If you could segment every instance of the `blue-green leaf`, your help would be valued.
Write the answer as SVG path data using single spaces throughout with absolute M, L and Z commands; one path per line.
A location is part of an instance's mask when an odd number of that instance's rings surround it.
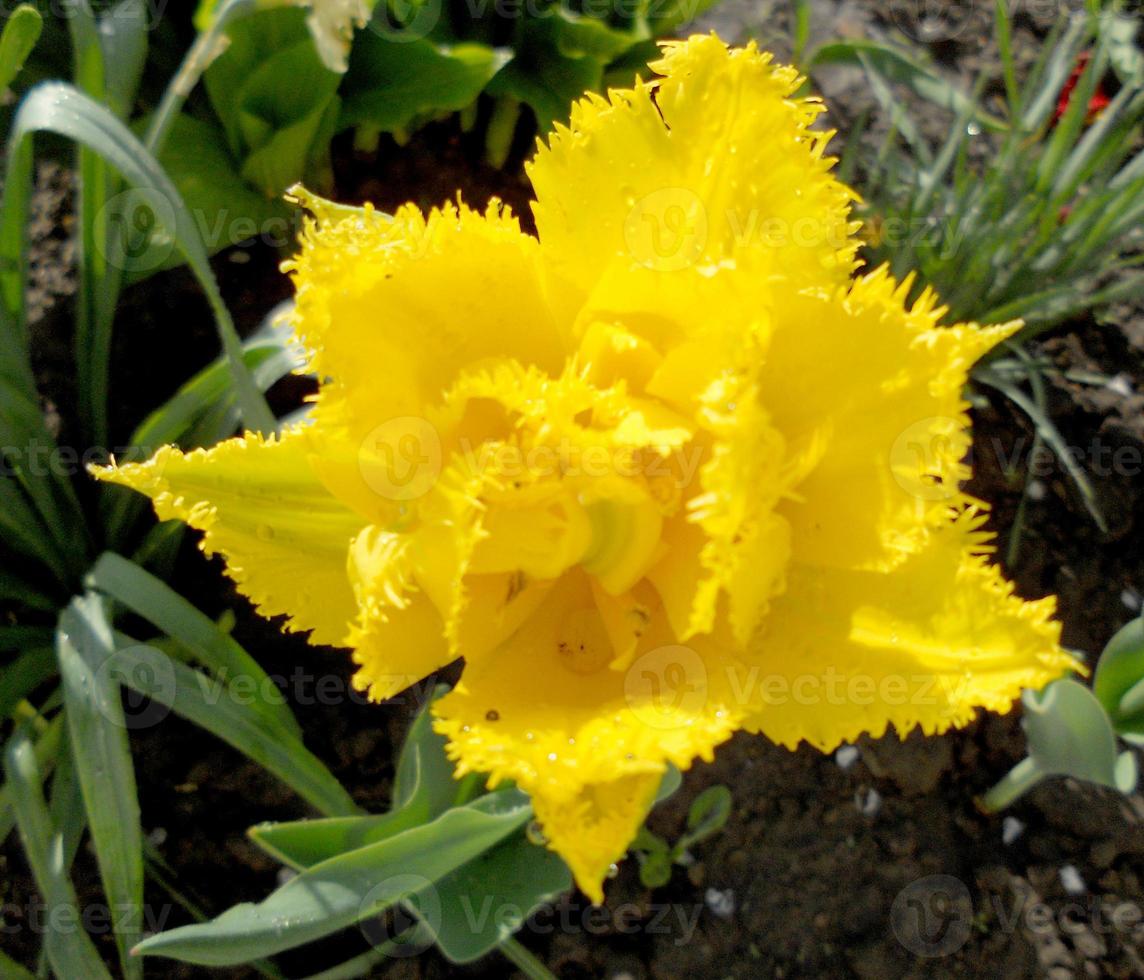
M 466 806 L 449 810 L 431 823 L 402 832 L 381 842 L 339 856 L 305 870 L 258 904 L 239 904 L 208 923 L 183 927 L 148 938 L 136 948 L 142 954 L 168 956 L 207 966 L 228 966 L 276 953 L 319 938 L 368 918 L 428 887 L 521 828 L 532 812 L 527 797 L 513 789 L 485 796 Z
M 142 967 L 128 952 L 141 934 L 143 887 L 142 835 L 134 772 L 118 685 L 107 667 L 114 650 L 114 640 L 99 597 L 89 596 L 75 599 L 60 617 L 57 647 L 65 701 L 69 740 L 104 889 L 110 907 L 117 910 L 115 929 L 122 968 L 127 977 L 142 978 Z

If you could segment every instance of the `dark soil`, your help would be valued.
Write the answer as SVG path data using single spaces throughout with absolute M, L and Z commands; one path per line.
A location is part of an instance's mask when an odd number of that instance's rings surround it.
M 666 887 L 648 893 L 629 860 L 609 886 L 605 912 L 589 913 L 586 899 L 574 893 L 527 925 L 518 937 L 561 978 L 885 977 L 1144 977 L 1144 797 L 1126 798 L 1064 780 L 1042 785 L 1002 817 L 981 816 L 972 802 L 1024 754 L 1016 712 L 940 738 L 864 741 L 854 759 L 777 748 L 761 738 L 739 736 L 687 775 L 684 788 L 653 815 L 652 828 L 672 839 L 680 835 L 691 800 L 707 786 L 722 783 L 734 790 L 735 811 L 723 832 L 699 847 Z M 1033 429 L 1012 404 L 981 395 L 975 412 L 974 493 L 992 503 L 1000 553 L 1024 597 L 1058 594 L 1066 644 L 1094 658 L 1112 632 L 1139 610 L 1144 581 L 1144 313 L 1125 307 L 1104 324 L 1087 321 L 1060 328 L 1036 346 L 1053 366 L 1051 412 L 1070 445 L 1097 450 L 1083 454 L 1108 531 L 1100 531 L 1069 478 L 1050 462 L 1027 483 Z M 173 717 L 133 735 L 145 827 L 182 893 L 212 916 L 240 900 L 258 900 L 279 882 L 279 868 L 243 834 L 252 823 L 305 816 L 306 807 L 265 772 L 192 726 Z M 387 806 L 395 757 L 413 705 L 365 706 L 348 697 L 349 661 L 344 653 L 314 649 L 255 616 L 211 565 L 188 545 L 173 579 L 189 598 L 211 614 L 233 609 L 236 636 L 287 689 L 310 747 L 368 809 Z M 217 351 L 209 317 L 186 274 L 170 272 L 130 291 L 117 346 L 115 432 L 118 436 Z M 526 218 L 527 186 L 519 174 L 489 170 L 467 138 L 448 122 L 431 127 L 402 149 L 386 142 L 376 157 L 355 157 L 347 145 L 337 148 L 339 197 L 392 207 L 410 198 L 426 206 L 453 197 L 459 186 L 474 206 L 495 193 Z M 925 43 L 953 73 L 975 70 L 990 48 L 976 19 L 989 4 L 953 4 L 968 20 L 941 36 L 918 19 L 926 4 L 815 3 L 817 33 L 907 32 Z M 215 263 L 241 327 L 250 330 L 288 290 L 269 249 L 253 247 L 221 255 Z M 53 402 L 67 406 L 66 303 L 41 325 L 38 370 Z M 478 968 L 456 969 L 431 952 L 378 967 L 378 978 L 506 977 L 511 968 L 495 955 Z M 279 958 L 288 976 L 302 976 L 368 948 L 357 934 Z M 762 3 L 722 30 L 726 37 L 739 24 L 782 51 L 787 5 Z M 0 902 L 23 904 L 33 896 L 23 859 L 12 840 L 0 853 Z M 209 971 L 153 960 L 150 975 L 177 978 L 254 976 L 250 970 Z M 154 883 L 147 894 L 158 928 L 189 920 Z M 27 928 L 5 937 L 5 950 L 31 963 L 37 938 Z M 1025 58 L 1043 26 L 1032 3 L 1017 25 Z M 80 851 L 81 901 L 99 901 L 91 856 Z M 841 123 L 856 111 L 836 79 Z

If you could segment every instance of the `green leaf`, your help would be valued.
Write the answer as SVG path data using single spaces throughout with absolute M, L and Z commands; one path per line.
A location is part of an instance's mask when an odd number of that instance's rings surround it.
M 393 794 L 395 808 L 409 807 L 425 820 L 434 819 L 449 808 L 455 800 L 457 792 L 457 782 L 454 776 L 454 765 L 448 758 L 445 751 L 446 739 L 432 729 L 431 704 L 449 689 L 444 685 L 437 685 L 415 719 L 406 738 L 397 764 Z
M 896 48 L 879 42 L 855 39 L 824 45 L 816 50 L 810 61 L 810 70 L 821 66 L 841 64 L 868 68 L 889 83 L 901 84 L 922 98 L 953 113 L 976 119 L 980 124 L 993 131 L 1002 132 L 1007 128 L 1005 122 L 990 115 L 976 106 L 971 98 L 952 85 L 931 69 L 917 61 L 909 54 Z
M 1088 781 L 1128 794 L 1134 791 L 1138 773 L 1134 755 L 1130 750 L 1117 755 L 1116 738 L 1109 718 L 1100 702 L 1087 687 L 1071 679 L 1061 679 L 1047 686 L 1042 692 L 1026 691 L 1022 699 L 1025 716 L 1022 723 L 1027 735 L 1028 756 L 977 801 L 985 812 L 996 812 L 1008 806 L 1047 776 L 1068 776 Z
M 13 661 L 3 667 L 3 684 L 0 688 L 0 719 L 9 717 L 18 703 L 26 698 L 37 688 L 56 675 L 57 666 L 54 650 L 51 646 L 29 648 L 24 651 Z
M 55 771 L 53 775 L 49 802 L 49 811 L 54 826 L 58 829 L 60 866 L 68 874 L 87 826 L 86 816 L 75 758 L 71 748 L 69 734 L 65 729 L 61 736 L 61 746 Z
M 708 788 L 695 799 L 690 808 L 687 819 L 688 832 L 684 838 L 687 842 L 684 847 L 704 840 L 718 832 L 724 827 L 731 814 L 733 802 L 731 791 L 725 785 L 716 785 Z
M 167 956 L 206 966 L 228 966 L 276 953 L 309 942 L 363 920 L 428 887 L 521 828 L 532 813 L 527 797 L 513 789 L 484 796 L 467 806 L 449 810 L 431 823 L 402 832 L 381 842 L 330 859 L 300 873 L 260 903 L 237 905 L 209 923 L 183 927 L 148 938 L 136 948 L 140 954 Z
M 40 36 L 43 25 L 43 18 L 34 6 L 22 4 L 12 12 L 4 25 L 3 31 L 0 35 L 0 91 L 6 90 L 17 76 Z
M 105 97 L 117 116 L 127 119 L 133 107 L 147 57 L 150 13 L 147 0 L 121 0 L 99 17 L 99 38 L 105 73 Z
M 57 714 L 40 733 L 33 747 L 36 766 L 40 772 L 41 782 L 52 771 L 59 760 L 64 745 L 63 738 L 64 727 L 62 714 Z M 15 827 L 15 813 L 11 787 L 6 784 L 0 787 L 0 845 L 4 842 Z
M 57 644 L 70 743 L 105 894 L 110 908 L 117 910 L 115 929 L 123 971 L 128 978 L 142 978 L 142 966 L 128 951 L 141 935 L 143 887 L 142 836 L 134 772 L 127 736 L 127 726 L 117 685 L 107 666 L 115 645 L 99 597 L 76 598 L 61 616 Z
M 661 781 L 655 802 L 657 804 L 671 797 L 679 788 L 682 782 L 682 775 L 679 769 L 675 765 L 668 763 L 667 768 Z
M 290 244 L 289 210 L 282 200 L 270 197 L 254 189 L 239 173 L 238 166 L 227 148 L 224 134 L 212 123 L 183 114 L 174 118 L 165 140 L 160 162 L 177 188 L 197 226 L 208 253 L 212 254 L 255 236 L 263 236 L 284 247 Z M 131 276 L 133 281 L 183 262 L 168 237 L 152 245 L 149 253 L 140 253 L 132 263 Z
M 660 37 L 674 33 L 677 28 L 688 23 L 697 18 L 715 5 L 719 0 L 650 0 L 647 9 L 650 35 Z
M 219 290 L 199 233 L 176 188 L 153 158 L 126 127 L 107 110 L 67 84 L 47 82 L 29 93 L 15 117 L 9 142 L 8 168 L 0 230 L 0 256 L 9 261 L 0 273 L 0 292 L 10 319 L 23 327 L 24 227 L 26 221 L 31 174 L 31 135 L 48 130 L 83 144 L 97 152 L 137 188 L 187 261 L 207 296 L 239 393 L 245 419 L 249 427 L 268 433 L 274 430 L 274 420 L 243 362 L 241 344 Z
M 11 980 L 36 980 L 35 975 L 0 950 L 0 974 Z
M 647 888 L 652 889 L 664 887 L 670 882 L 673 870 L 673 862 L 670 848 L 665 847 L 636 852 L 639 863 L 639 874 L 640 882 Z
M 1110 717 L 1117 733 L 1144 736 L 1144 619 L 1136 618 L 1120 629 L 1107 644 L 1098 661 L 1093 684 L 1094 694 Z
M 18 730 L 8 739 L 5 750 L 6 787 L 10 793 L 25 854 L 38 890 L 47 906 L 60 912 L 69 908 L 77 924 L 82 921 L 74 888 L 58 857 L 59 839 L 53 827 L 41 789 L 43 780 L 35 751 L 22 730 Z M 112 980 L 86 930 L 78 928 L 50 929 L 45 933 L 44 944 L 48 960 L 57 977 Z
M 236 433 L 241 416 L 231 374 L 224 358 L 219 358 L 190 379 L 169 399 L 140 423 L 128 441 L 145 459 L 162 445 L 176 444 L 185 449 L 211 445 Z M 265 391 L 282 378 L 303 366 L 302 352 L 290 342 L 289 331 L 278 324 L 264 322 L 256 333 L 245 341 L 243 358 L 259 389 Z M 108 547 L 121 550 L 135 520 L 149 507 L 145 497 L 124 488 L 105 483 L 100 499 L 100 517 Z M 156 526 L 150 533 L 167 535 Z M 168 522 L 171 527 L 186 527 L 179 522 Z M 274 321 L 276 311 L 271 311 L 266 320 Z
M 391 40 L 370 30 L 359 35 L 354 44 L 342 89 L 343 102 L 338 128 L 370 123 L 387 132 L 406 130 L 422 115 L 440 111 L 459 111 L 473 102 L 493 77 L 512 57 L 508 50 L 474 43 L 436 44 L 424 38 L 406 42 Z
M 469 963 L 487 954 L 518 930 L 536 909 L 572 887 L 572 875 L 564 862 L 555 852 L 529 842 L 524 832 L 518 832 L 437 882 L 409 905 L 431 931 L 441 952 L 454 963 Z
M 553 7 L 544 19 L 553 44 L 559 53 L 568 58 L 590 57 L 604 64 L 611 62 L 639 43 L 650 39 L 652 35 L 648 28 L 635 21 L 628 30 L 620 30 L 597 18 L 576 13 L 560 4 Z
M 364 817 L 296 821 L 256 826 L 249 831 L 252 839 L 271 854 L 295 868 L 306 868 L 345 852 L 378 842 L 410 828 L 437 818 L 455 803 L 458 784 L 454 777 L 454 767 L 445 754 L 445 739 L 432 730 L 431 703 L 447 691 L 446 685 L 438 685 L 412 724 L 398 759 L 393 791 L 393 807 L 389 813 Z
M 257 12 L 233 23 L 226 29 L 227 49 L 211 62 L 203 78 L 209 98 L 223 125 L 233 155 L 240 160 L 244 155 L 245 144 L 242 137 L 240 116 L 244 103 L 247 83 L 260 67 L 278 52 L 307 42 L 310 37 L 305 21 L 306 12 L 298 8 L 280 8 Z M 279 87 L 288 97 L 291 78 L 278 78 Z M 314 51 L 312 63 L 321 64 Z
M 520 54 L 507 64 L 490 82 L 487 89 L 488 93 L 500 97 L 511 97 L 528 105 L 534 112 L 540 132 L 544 133 L 551 129 L 553 123 L 567 120 L 572 103 L 587 91 L 600 89 L 603 76 L 603 67 L 599 61 L 591 57 L 567 58 L 550 46 L 544 46 L 529 57 Z
M 304 119 L 286 127 L 275 130 L 267 136 L 264 143 L 249 153 L 242 163 L 241 172 L 243 178 L 269 195 L 281 195 L 285 190 L 305 177 L 315 158 L 328 153 L 328 141 L 332 127 L 326 120 L 337 118 L 340 103 L 336 96 Z M 325 143 L 320 137 L 323 133 L 326 137 Z
M 327 146 L 315 142 L 323 129 L 323 122 L 338 87 L 340 76 L 326 68 L 317 56 L 313 42 L 308 36 L 302 40 L 274 53 L 259 64 L 243 82 L 236 108 L 242 147 L 240 154 L 242 175 L 269 197 L 278 195 L 303 177 L 313 155 L 327 152 Z
M 1138 85 L 1144 82 L 1144 55 L 1137 41 L 1139 22 L 1137 18 L 1119 14 L 1110 14 L 1105 16 L 1105 27 L 1109 41 L 1110 62 L 1122 84 L 1129 85 Z
M 248 834 L 257 845 L 281 862 L 297 870 L 308 868 L 345 853 L 376 843 L 425 823 L 425 818 L 413 807 L 402 807 L 384 814 L 354 817 L 336 817 L 261 824 L 250 828 Z
M 1029 690 L 1023 697 L 1025 716 L 1023 722 L 1029 744 L 1029 755 L 1039 772 L 1046 775 L 1068 775 L 1125 792 L 1131 792 L 1132 787 L 1120 784 L 1115 737 L 1109 718 L 1100 702 L 1087 687 L 1071 679 L 1063 679 L 1050 684 L 1040 695 Z
M 132 562 L 115 553 L 104 553 L 87 576 L 90 585 L 116 600 L 183 645 L 198 662 L 229 685 L 237 681 L 244 687 L 259 692 L 250 707 L 271 727 L 278 728 L 293 738 L 301 738 L 301 729 L 278 688 L 261 667 L 239 643 L 170 587 Z
M 0 430 L 6 438 L 24 438 L 4 446 L 4 472 L 0 476 L 0 528 L 9 547 L 41 560 L 53 571 L 61 584 L 70 585 L 86 563 L 91 538 L 83 521 L 83 515 L 68 476 L 51 464 L 57 445 L 46 429 L 39 406 L 30 404 L 9 388 L 0 407 Z
M 361 811 L 329 770 L 294 736 L 277 724 L 268 722 L 260 709 L 266 702 L 258 688 L 243 687 L 242 691 L 173 660 L 146 644 L 120 645 L 111 664 L 111 671 L 119 682 L 163 705 L 229 744 L 279 778 L 324 815 L 355 815 Z

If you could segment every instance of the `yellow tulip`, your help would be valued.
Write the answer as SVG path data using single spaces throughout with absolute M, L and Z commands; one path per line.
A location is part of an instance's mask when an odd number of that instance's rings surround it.
M 323 385 L 307 421 L 267 440 L 250 435 L 186 454 L 165 447 L 151 461 L 98 471 L 100 476 L 149 494 L 160 517 L 189 522 L 260 610 L 321 643 L 351 647 L 358 687 L 382 701 L 458 658 L 466 660 L 460 684 L 433 707 L 458 773 L 479 772 L 529 791 L 546 837 L 592 900 L 641 825 L 668 762 L 684 768 L 741 729 L 828 750 L 865 732 L 941 732 L 987 709 L 1006 712 L 1024 687 L 1039 688 L 1076 664 L 1060 647 L 1052 598 L 1024 603 L 986 559 L 985 507 L 962 492 L 970 443 L 963 390 L 972 363 L 1017 327 L 943 326 L 932 294 L 906 308 L 907 289 L 882 270 L 858 277 L 851 191 L 833 178 L 816 100 L 794 97 L 802 79 L 752 47 L 731 50 L 713 35 L 665 44 L 656 82 L 581 100 L 529 165 L 538 239 L 495 202 L 483 215 L 457 203 L 424 214 L 410 205 L 389 216 L 303 197 L 315 216 L 290 267 L 297 289 L 294 329 Z

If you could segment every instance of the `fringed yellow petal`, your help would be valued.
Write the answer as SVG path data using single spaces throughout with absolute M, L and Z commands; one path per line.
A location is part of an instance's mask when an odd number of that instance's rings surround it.
M 446 205 L 424 216 L 410 204 L 390 218 L 369 210 L 348 216 L 328 215 L 307 223 L 299 255 L 287 264 L 296 284 L 296 303 L 292 318 L 297 337 L 311 354 L 311 368 L 332 381 L 323 394 L 328 401 L 345 400 L 344 420 L 356 438 L 362 440 L 397 418 L 422 416 L 427 406 L 438 401 L 463 369 L 485 358 L 508 356 L 551 372 L 558 372 L 566 355 L 562 317 L 551 309 L 542 286 L 537 241 L 521 232 L 516 218 L 494 201 L 483 214 L 461 205 Z
M 351 546 L 348 570 L 359 608 L 359 615 L 350 635 L 354 661 L 359 668 L 353 679 L 354 685 L 376 702 L 391 698 L 457 658 L 444 637 L 444 623 L 436 605 L 418 587 L 416 580 L 414 549 L 409 537 L 372 526 L 361 532 Z
M 531 794 L 550 845 L 570 863 L 584 892 L 597 900 L 606 867 L 622 856 L 650 802 L 649 793 L 669 761 L 685 769 L 696 757 L 711 759 L 713 747 L 730 736 L 736 726 L 720 655 L 715 649 L 675 647 L 658 609 L 649 609 L 649 628 L 642 634 L 631 668 L 624 672 L 608 667 L 617 658 L 611 635 L 597 608 L 588 577 L 571 571 L 552 588 L 539 608 L 496 653 L 469 665 L 456 689 L 434 705 L 437 730 L 447 736 L 459 776 L 469 772 L 489 773 L 491 786 L 510 778 Z
M 347 553 L 352 539 L 362 528 L 362 520 L 327 491 L 308 462 L 309 444 L 305 430 L 296 427 L 268 440 L 253 434 L 227 441 L 212 448 L 184 453 L 173 447 L 163 447 L 148 462 L 92 469 L 97 478 L 127 486 L 150 497 L 160 520 L 178 519 L 205 533 L 200 546 L 208 554 L 221 554 L 231 579 L 265 616 L 286 615 L 288 629 L 310 632 L 314 643 L 345 645 L 350 622 L 357 609 L 346 573 Z
M 1013 588 L 985 558 L 987 535 L 980 530 L 982 515 L 969 509 L 932 534 L 926 547 L 889 572 L 792 566 L 787 593 L 776 600 L 751 646 L 736 686 L 745 702 L 754 706 L 745 726 L 793 749 L 802 739 L 826 752 L 867 732 L 879 738 L 891 724 L 903 738 L 915 726 L 932 735 L 969 722 L 980 708 L 1005 714 L 1024 688 L 1037 689 L 1080 665 L 1059 647 L 1060 625 L 1051 619 L 1055 606 L 1052 597 L 1028 603 L 1013 595 Z
M 904 306 L 910 283 L 898 284 L 882 269 L 856 281 L 848 291 L 809 291 L 772 298 L 773 332 L 759 383 L 775 427 L 782 432 L 792 455 L 805 455 L 812 469 L 778 511 L 791 524 L 793 560 L 809 564 L 875 568 L 887 567 L 924 545 L 930 529 L 944 522 L 950 506 L 965 501 L 958 484 L 970 475 L 964 460 L 970 444 L 963 389 L 974 360 L 1013 332 L 1017 325 L 982 328 L 972 325 L 937 327 L 941 312 L 926 294 L 911 309 Z
M 790 472 L 785 466 L 785 443 L 761 405 L 757 389 L 748 375 L 723 379 L 703 394 L 703 418 L 714 439 L 700 474 L 700 493 L 689 501 L 689 517 L 703 529 L 707 537 L 699 558 L 706 574 L 696 593 L 688 635 L 713 631 L 721 593 L 729 597 L 729 621 L 738 645 L 745 645 L 766 608 L 769 598 L 782 590 L 790 548 L 788 523 L 772 511 L 790 485 Z
M 847 211 L 855 195 L 831 176 L 832 160 L 823 153 L 831 134 L 809 128 L 823 109 L 817 100 L 794 98 L 802 80 L 793 68 L 776 66 L 753 45 L 731 50 L 713 34 L 664 45 L 664 57 L 650 66 L 664 78 L 574 103 L 568 127 L 559 126 L 527 168 L 537 196 L 534 212 L 546 259 L 582 291 L 588 290 L 612 260 L 671 272 L 761 253 L 790 276 L 806 274 L 838 283 L 850 273 L 857 244 Z
M 593 903 L 599 905 L 604 903 L 603 882 L 636 836 L 654 802 L 662 777 L 659 773 L 626 776 L 589 786 L 572 801 L 554 801 L 542 796 L 533 795 L 533 808 L 549 847 L 558 853 L 568 865 L 578 886 Z

